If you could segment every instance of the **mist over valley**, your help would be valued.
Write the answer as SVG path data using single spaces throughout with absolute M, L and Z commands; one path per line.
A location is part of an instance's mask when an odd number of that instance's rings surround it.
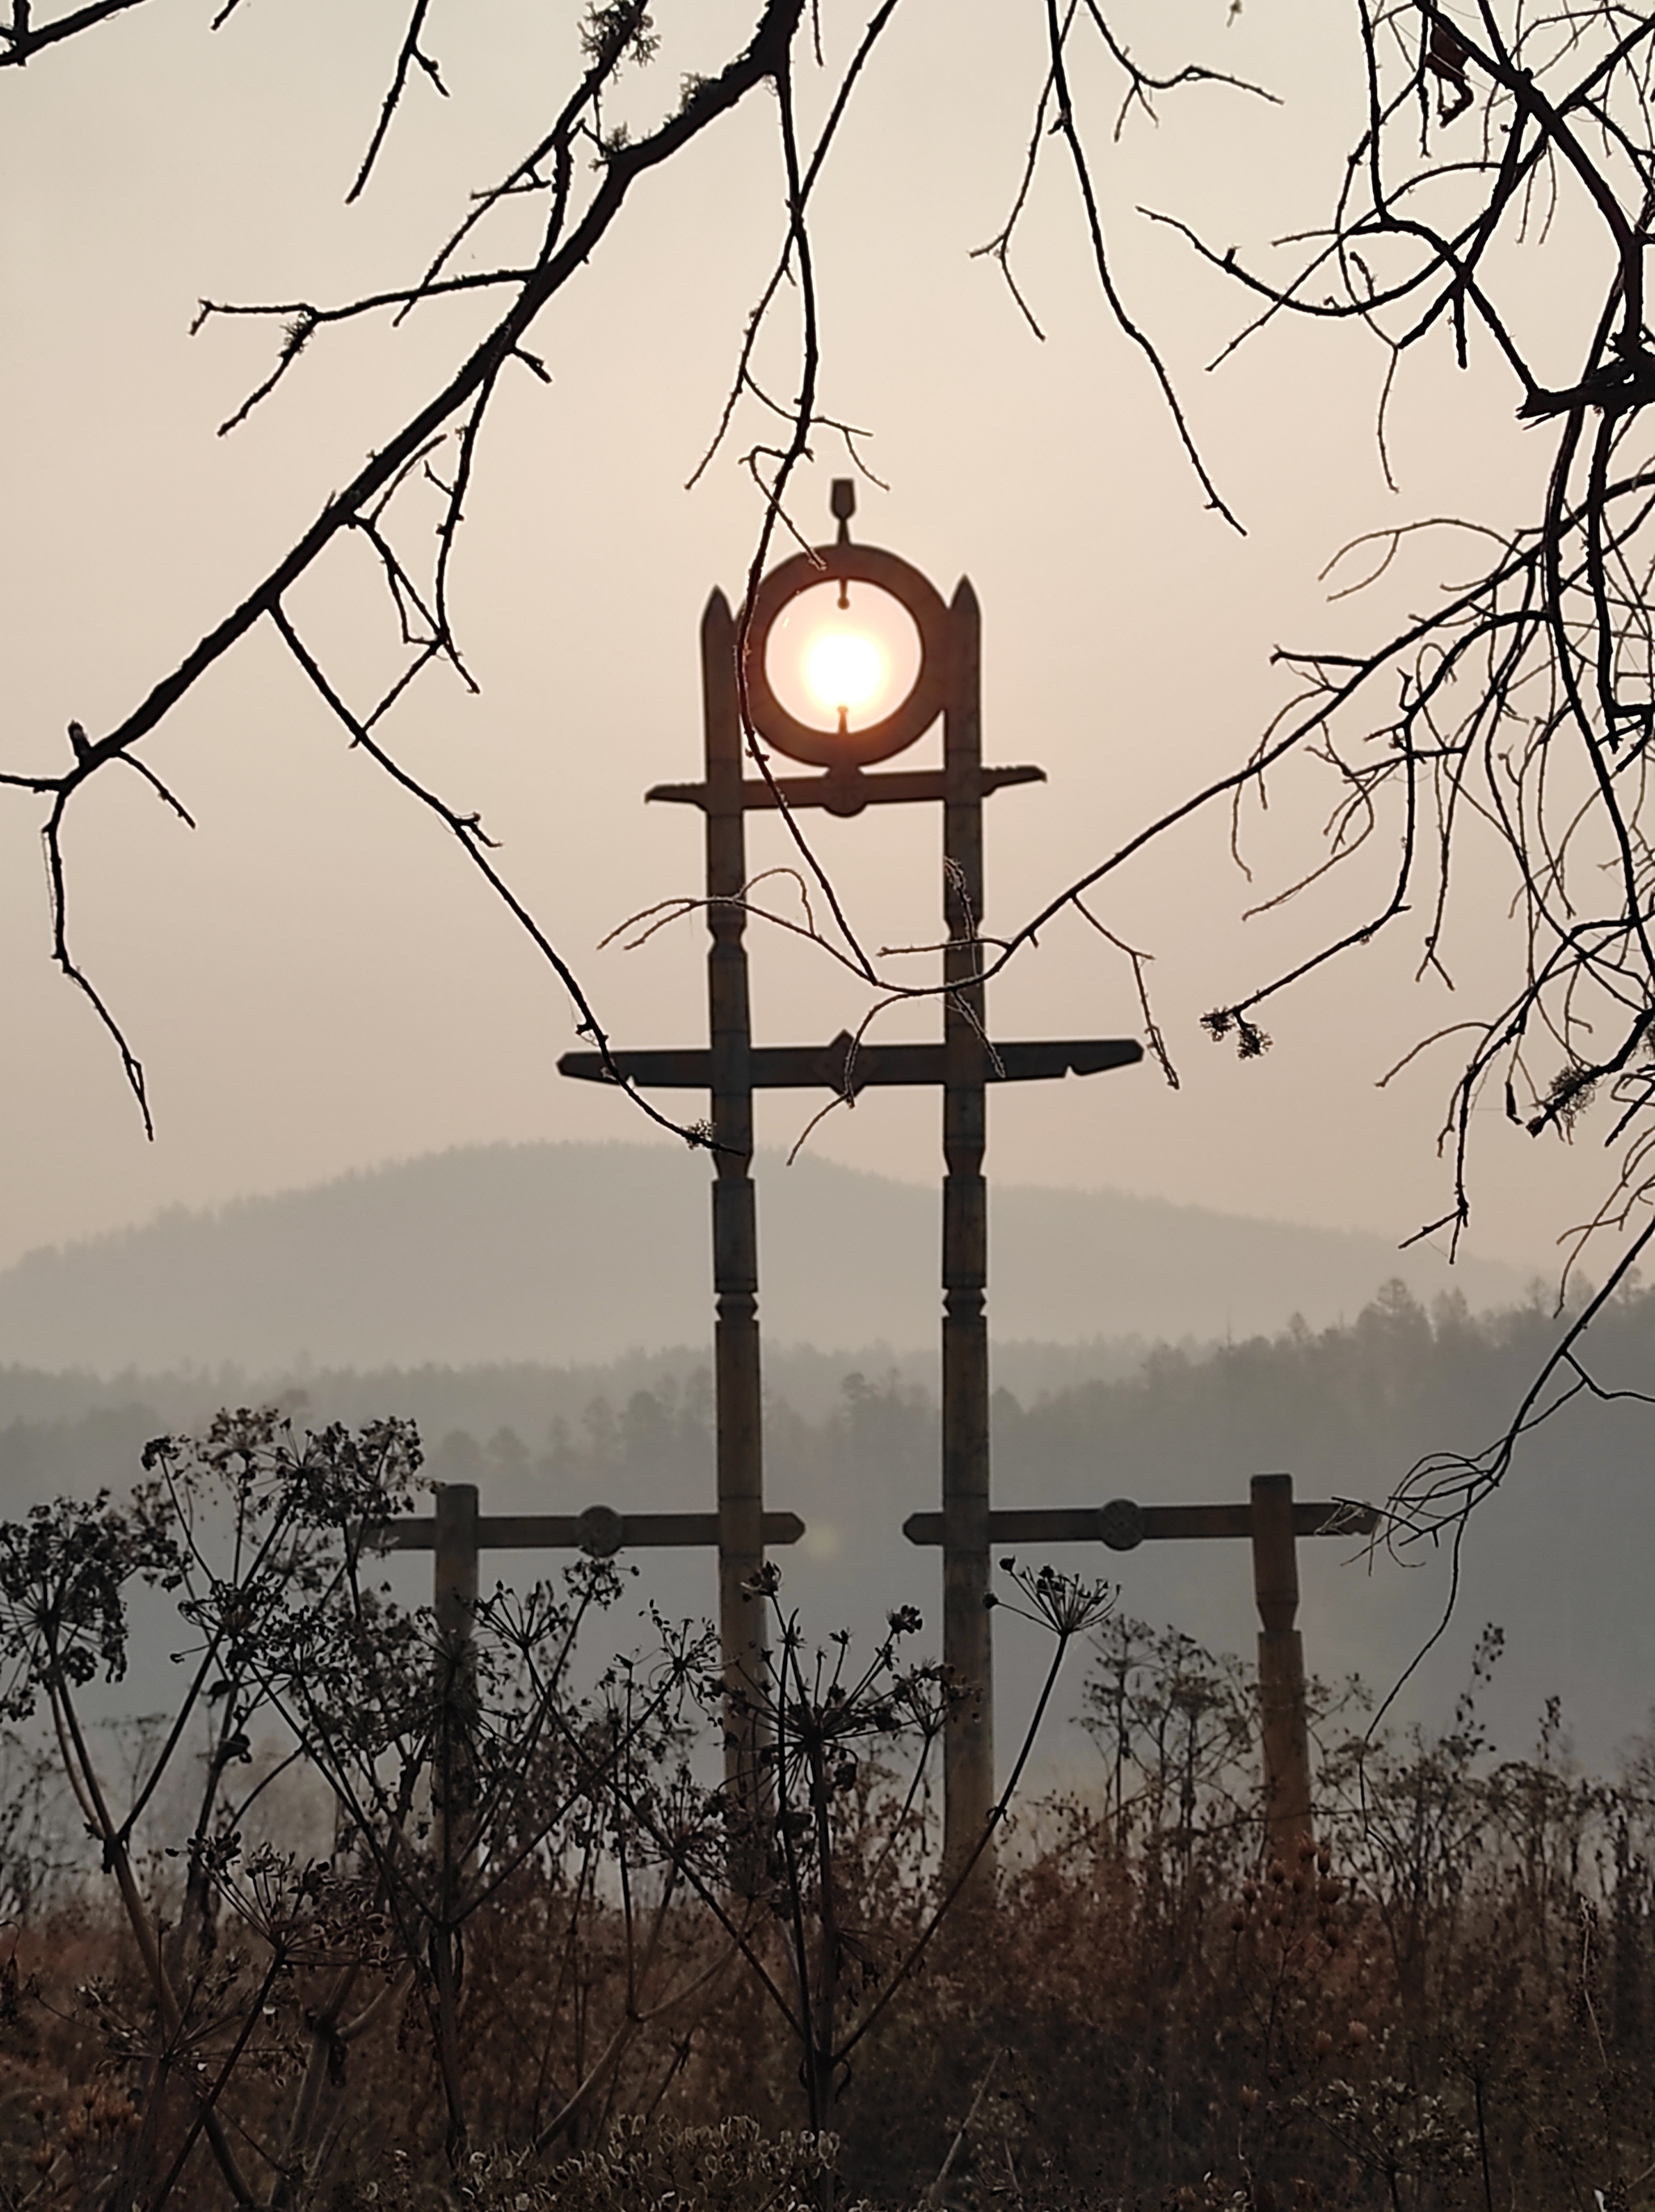
M 543 1146 L 459 1151 L 33 1255 L 0 1278 L 0 1482 L 12 1515 L 45 1495 L 130 1486 L 149 1436 L 203 1426 L 219 1405 L 277 1403 L 301 1426 L 400 1414 L 418 1424 L 433 1479 L 477 1482 L 485 1510 L 708 1509 L 713 1494 L 705 1166 L 664 1147 Z M 1291 1470 L 1300 1497 L 1385 1498 L 1423 1452 L 1479 1449 L 1500 1431 L 1557 1327 L 1544 1296 L 1491 1266 L 1451 1277 L 1431 1252 L 1396 1255 L 1378 1239 L 1214 1214 L 1120 1194 L 1005 1188 L 994 1193 L 994 1498 L 1002 1507 L 1240 1498 L 1253 1472 Z M 897 1602 L 936 1613 L 937 1555 L 904 1542 L 902 1521 L 937 1504 L 936 1193 L 811 1160 L 761 1164 L 767 1501 L 805 1517 L 807 1538 L 779 1559 L 809 1632 L 874 1629 Z M 1655 1538 L 1634 1404 L 1578 1400 L 1525 1443 L 1508 1485 L 1472 1525 L 1454 1623 L 1403 1710 L 1445 1719 L 1482 1623 L 1500 1621 L 1508 1649 L 1489 1704 L 1503 1741 L 1523 1743 L 1546 1696 L 1560 1695 L 1584 1755 L 1600 1759 L 1646 1722 L 1655 1680 L 1655 1635 L 1639 1565 Z M 1388 1689 L 1435 1625 L 1448 1591 L 1448 1555 L 1430 1547 L 1362 1561 L 1331 1541 L 1301 1546 L 1302 1620 L 1311 1666 Z M 1125 1610 L 1247 1656 L 1256 1628 L 1244 1545 L 1058 1547 L 1058 1564 L 1120 1582 Z M 1594 1373 L 1633 1389 L 1655 1352 L 1655 1302 L 1633 1295 L 1594 1329 Z M 636 1554 L 639 1595 L 683 1616 L 711 1609 L 710 1563 L 693 1554 Z M 1009 1619 L 1000 1631 L 1002 1728 L 1014 1729 L 1042 1658 L 1034 1634 Z M 495 1555 L 485 1571 L 519 1581 L 555 1569 L 548 1556 Z M 404 1559 L 386 1570 L 410 1600 L 427 1570 Z M 1063 1760 L 1090 1756 L 1073 1731 L 1058 1731 Z

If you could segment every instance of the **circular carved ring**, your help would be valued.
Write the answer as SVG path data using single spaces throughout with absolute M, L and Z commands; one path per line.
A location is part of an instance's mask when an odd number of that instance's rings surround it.
M 749 635 L 747 682 L 749 708 L 755 727 L 766 742 L 791 759 L 827 769 L 866 766 L 896 755 L 915 742 L 936 721 L 946 702 L 949 633 L 949 609 L 931 581 L 901 557 L 874 546 L 849 544 L 829 545 L 794 556 L 772 569 L 759 586 Z M 772 627 L 792 600 L 814 586 L 842 580 L 872 585 L 896 600 L 913 620 L 919 641 L 920 665 L 913 684 L 894 709 L 878 721 L 844 734 L 808 724 L 790 713 L 776 697 L 767 674 L 766 654 Z
M 600 1559 L 612 1557 L 621 1549 L 624 1538 L 624 1525 L 621 1516 L 610 1507 L 596 1504 L 585 1509 L 578 1517 L 579 1548 L 590 1556 Z
M 1099 1509 L 1099 1534 L 1105 1545 L 1116 1552 L 1134 1549 L 1143 1540 L 1144 1518 L 1143 1508 L 1134 1501 L 1118 1498 Z

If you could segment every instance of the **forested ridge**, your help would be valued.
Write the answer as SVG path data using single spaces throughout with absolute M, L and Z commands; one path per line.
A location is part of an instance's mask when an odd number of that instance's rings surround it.
M 1237 1468 L 1287 1465 L 1361 1496 L 1384 1496 L 1411 1459 L 1428 1450 L 1476 1449 L 1501 1427 L 1561 1326 L 1540 1287 L 1525 1304 L 1476 1316 L 1452 1297 L 1425 1305 L 1392 1282 L 1351 1323 L 1197 1346 L 1012 1346 L 1003 1364 L 1017 1374 L 1080 1370 L 1082 1379 L 996 1387 L 997 1473 L 1012 1486 L 1034 1481 L 1084 1499 L 1105 1475 L 1151 1486 L 1175 1472 L 1182 1481 L 1234 1480 Z M 188 1425 L 228 1400 L 277 1402 L 302 1421 L 361 1419 L 392 1410 L 420 1424 L 432 1472 L 440 1478 L 578 1489 L 622 1478 L 674 1493 L 711 1478 L 713 1404 L 706 1363 L 682 1349 L 568 1369 L 532 1365 L 311 1370 L 260 1376 L 239 1369 L 98 1377 L 0 1368 L 0 1474 L 13 1500 L 120 1477 L 129 1455 L 159 1428 Z M 771 1467 L 805 1480 L 924 1481 L 935 1459 L 937 1413 L 926 1358 L 879 1348 L 842 1359 L 790 1347 L 771 1355 L 767 1397 Z M 1595 1379 L 1613 1389 L 1637 1390 L 1655 1369 L 1655 1291 L 1634 1291 L 1610 1308 L 1594 1329 Z M 1562 1416 L 1574 1435 L 1583 1409 Z
M 1292 1471 L 1300 1495 L 1383 1498 L 1423 1452 L 1478 1449 L 1503 1427 L 1561 1323 L 1539 1289 L 1526 1304 L 1478 1316 L 1452 1297 L 1426 1306 L 1392 1283 L 1349 1324 L 1197 1346 L 1006 1348 L 994 1401 L 996 1500 L 1003 1506 L 1239 1497 L 1253 1472 Z M 711 1382 L 703 1358 L 684 1350 L 570 1370 L 513 1365 L 252 1376 L 236 1370 L 111 1379 L 0 1370 L 0 1478 L 12 1514 L 37 1497 L 129 1485 L 150 1435 L 202 1426 L 219 1404 L 276 1402 L 301 1426 L 400 1414 L 417 1423 L 433 1479 L 478 1482 L 486 1510 L 710 1505 L 713 1464 Z M 1640 1564 L 1655 1544 L 1646 1406 L 1582 1393 L 1523 1443 L 1507 1487 L 1477 1514 L 1466 1546 L 1459 1615 L 1442 1680 L 1458 1681 L 1466 1644 L 1484 1620 L 1499 1620 L 1511 1639 L 1501 1729 L 1525 1726 L 1543 1696 L 1563 1694 L 1595 1756 L 1640 1725 L 1655 1696 L 1655 1649 Z M 797 1349 L 769 1357 L 766 1492 L 810 1524 L 805 1544 L 783 1559 L 790 1586 L 816 1624 L 874 1620 L 880 1605 L 928 1597 L 937 1563 L 902 1542 L 902 1520 L 937 1504 L 937 1415 L 929 1362 L 874 1349 L 856 1364 Z M 1357 1668 L 1383 1686 L 1432 1629 L 1447 1593 L 1446 1548 L 1427 1546 L 1353 1568 L 1347 1551 L 1316 1545 L 1306 1552 L 1304 1620 L 1313 1661 L 1328 1673 Z M 1228 1546 L 1185 1546 L 1091 1559 L 1121 1583 L 1131 1608 L 1244 1653 L 1253 1632 L 1246 1562 Z M 1655 1372 L 1655 1292 L 1635 1289 L 1610 1305 L 1594 1330 L 1594 1376 L 1601 1387 L 1636 1392 Z M 671 1608 L 691 1613 L 709 1602 L 694 1558 L 656 1556 L 642 1585 Z M 508 1577 L 544 1571 L 546 1560 L 498 1560 Z M 1007 1656 L 1008 1696 L 1019 1680 L 1015 1645 Z

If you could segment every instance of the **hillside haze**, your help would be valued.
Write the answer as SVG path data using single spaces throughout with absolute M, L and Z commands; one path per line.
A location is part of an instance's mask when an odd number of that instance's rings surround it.
M 339 1365 L 611 1358 L 629 1349 L 700 1344 L 711 1335 L 707 1162 L 673 1146 L 545 1145 L 461 1148 L 208 1212 L 169 1211 L 144 1226 L 29 1255 L 0 1275 L 0 1362 L 107 1371 L 229 1363 L 265 1371 L 306 1359 Z M 997 1338 L 1067 1344 L 1095 1338 L 1220 1339 L 1278 1329 L 1297 1312 L 1314 1326 L 1352 1316 L 1392 1276 L 1425 1298 L 1452 1285 L 1476 1307 L 1508 1301 L 1524 1288 L 1517 1271 L 1483 1262 L 1449 1269 L 1429 1250 L 1399 1254 L 1379 1238 L 1249 1218 L 1118 1193 L 992 1185 L 991 1320 Z M 939 1191 L 806 1158 L 790 1168 L 769 1156 L 761 1162 L 761 1315 L 773 1340 L 831 1346 L 933 1344 L 938 1313 Z
M 1393 1283 L 1350 1323 L 1187 1351 L 1161 1348 L 1098 1375 L 1097 1346 L 1077 1346 L 1066 1380 L 1058 1347 L 1008 1346 L 997 1358 L 992 1419 L 995 1498 L 1007 1507 L 1240 1499 L 1252 1472 L 1288 1469 L 1302 1497 L 1386 1497 L 1424 1453 L 1477 1452 L 1503 1430 L 1563 1325 L 1545 1300 L 1478 1317 L 1445 1299 L 1428 1313 Z M 1507 1753 L 1525 1747 L 1546 1698 L 1560 1696 L 1583 1757 L 1597 1763 L 1649 1723 L 1655 1687 L 1655 1616 L 1646 1595 L 1655 1522 L 1646 1381 L 1655 1360 L 1655 1291 L 1613 1301 L 1592 1328 L 1589 1364 L 1605 1395 L 1583 1391 L 1524 1439 L 1504 1488 L 1476 1512 L 1464 1547 L 1403 1541 L 1368 1558 L 1349 1542 L 1301 1546 L 1302 1623 L 1312 1667 L 1331 1681 L 1356 1668 L 1380 1690 L 1394 1685 L 1440 1624 L 1457 1577 L 1458 1604 L 1448 1634 L 1409 1684 L 1403 1714 L 1447 1724 L 1481 1625 L 1501 1625 L 1507 1652 L 1483 1710 Z M 130 1490 L 152 1436 L 204 1428 L 218 1405 L 277 1404 L 301 1431 L 339 1420 L 355 1427 L 392 1413 L 416 1423 L 432 1479 L 476 1483 L 492 1512 L 573 1512 L 595 1501 L 621 1510 L 706 1510 L 714 1497 L 713 1395 L 706 1354 L 682 1348 L 582 1367 L 542 1364 L 309 1370 L 300 1377 L 224 1370 L 100 1377 L 0 1365 L 0 1518 L 20 1519 L 36 1499 Z M 804 1540 L 777 1553 L 787 1595 L 816 1639 L 840 1626 L 876 1636 L 890 1606 L 918 1604 L 935 1637 L 939 1558 L 903 1540 L 904 1519 L 937 1503 L 939 1439 L 935 1380 L 846 1355 L 774 1350 L 767 1363 L 767 1498 L 803 1516 Z M 1245 1544 L 1150 1543 L 1124 1555 L 1083 1543 L 1036 1547 L 1028 1556 L 1118 1583 L 1125 1612 L 1250 1658 L 1256 1624 Z M 673 1619 L 703 1617 L 714 1601 L 711 1560 L 703 1553 L 672 1551 L 629 1559 L 640 1577 L 613 1632 L 623 1644 L 651 1631 L 638 1617 L 647 1602 Z M 1040 1635 L 1009 1609 L 997 1616 L 997 1687 L 1007 1741 L 1016 1741 L 1051 1655 Z M 115 1698 L 140 1711 L 165 1703 L 172 1646 L 149 1638 Z M 494 1552 L 488 1571 L 521 1589 L 549 1570 L 547 1554 Z M 388 1567 L 406 1602 L 429 1594 L 431 1562 L 411 1555 Z M 1081 1748 L 1061 1727 L 1046 1748 L 1061 1760 Z

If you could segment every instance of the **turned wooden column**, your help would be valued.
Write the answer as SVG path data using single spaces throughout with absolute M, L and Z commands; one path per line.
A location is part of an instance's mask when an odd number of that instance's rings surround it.
M 944 1037 L 942 1386 L 942 1467 L 944 1659 L 955 1679 L 973 1692 L 950 1714 L 944 1733 L 945 1867 L 958 1868 L 980 1842 L 995 1800 L 990 1556 L 989 1362 L 985 1299 L 987 1276 L 985 999 L 979 940 L 983 906 L 979 609 L 969 580 L 961 581 L 949 608 L 949 658 L 944 728 Z
M 762 1440 L 755 1192 L 751 1173 L 754 1144 L 751 1033 L 744 907 L 746 866 L 742 784 L 743 748 L 737 681 L 736 627 L 727 599 L 715 590 L 706 609 L 701 632 L 706 750 L 706 830 L 712 1152 L 712 1224 L 720 1639 L 725 1703 L 725 1776 L 735 1802 L 750 1822 L 759 1811 L 758 1736 L 749 1699 L 764 1687 L 766 1602 L 748 1592 L 764 1563 Z

